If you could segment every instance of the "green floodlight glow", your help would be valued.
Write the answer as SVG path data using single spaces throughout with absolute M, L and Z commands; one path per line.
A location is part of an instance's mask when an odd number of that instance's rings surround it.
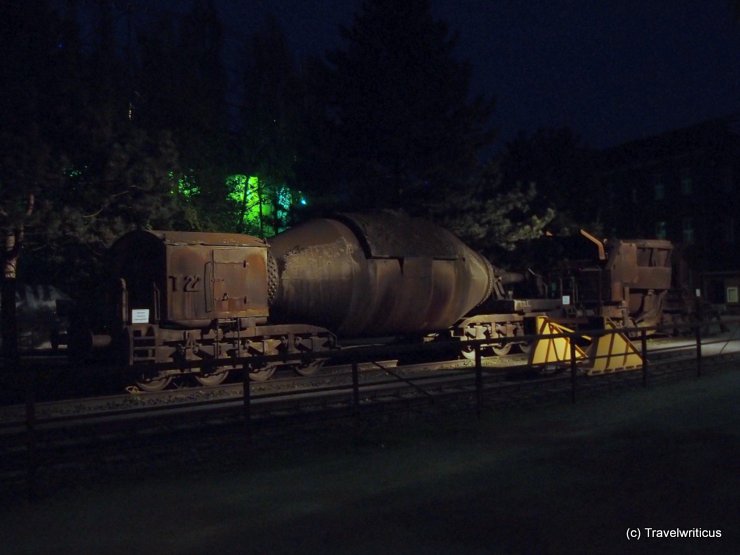
M 227 177 L 226 182 L 228 193 L 228 198 L 234 202 L 240 204 L 250 202 L 256 202 L 260 196 L 259 191 L 260 185 L 259 178 L 255 176 L 247 176 L 243 174 L 235 174 Z
M 226 177 L 226 183 L 228 192 L 226 196 L 238 207 L 242 214 L 242 223 L 248 228 L 261 228 L 260 222 L 269 210 L 269 206 L 265 203 L 260 181 L 257 176 L 249 176 L 242 174 L 236 174 Z
M 176 192 L 189 200 L 200 194 L 200 187 L 196 184 L 194 179 L 192 176 L 184 174 L 176 178 L 174 171 L 169 171 L 168 176 L 171 180 L 176 181 Z
M 306 205 L 307 201 L 300 191 L 295 191 L 285 184 L 275 185 L 257 176 L 248 176 L 244 174 L 234 174 L 226 177 L 227 195 L 228 199 L 236 206 L 240 214 L 241 224 L 246 231 L 257 232 L 264 236 L 271 236 L 287 228 L 291 208 L 296 204 Z
M 277 192 L 277 203 L 278 209 L 289 210 L 293 203 L 292 201 L 293 199 L 292 191 L 286 186 L 281 186 Z

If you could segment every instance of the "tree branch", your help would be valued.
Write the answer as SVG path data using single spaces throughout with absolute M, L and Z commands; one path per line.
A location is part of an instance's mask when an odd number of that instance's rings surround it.
M 29 194 L 28 204 L 25 216 L 27 217 L 27 218 L 31 216 L 33 212 L 35 204 L 35 197 L 33 193 Z
M 107 200 L 100 209 L 90 214 L 83 214 L 83 218 L 92 219 L 96 217 L 102 213 L 106 209 L 111 206 L 115 198 L 129 194 L 129 191 L 123 191 L 118 193 L 110 195 Z

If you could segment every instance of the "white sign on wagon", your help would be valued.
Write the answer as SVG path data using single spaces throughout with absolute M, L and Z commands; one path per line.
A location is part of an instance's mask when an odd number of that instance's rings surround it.
M 150 313 L 149 309 L 132 309 L 131 314 L 131 320 L 132 324 L 149 323 L 149 313 Z

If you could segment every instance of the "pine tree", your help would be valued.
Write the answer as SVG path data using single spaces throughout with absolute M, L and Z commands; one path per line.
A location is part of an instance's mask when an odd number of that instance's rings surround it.
M 558 234 L 578 233 L 578 229 L 585 226 L 592 230 L 598 229 L 600 216 L 603 204 L 594 190 L 593 154 L 572 130 L 567 128 L 540 129 L 529 135 L 522 134 L 507 144 L 502 154 L 502 165 L 503 178 L 509 185 L 523 187 L 536 186 L 538 193 L 532 204 L 535 210 L 552 209 L 556 214 L 553 226 Z
M 429 203 L 429 216 L 457 235 L 473 248 L 486 255 L 492 260 L 509 257 L 506 253 L 514 250 L 520 242 L 541 236 L 556 214 L 552 209 L 533 210 L 532 205 L 537 196 L 536 187 L 532 184 L 524 186 L 504 182 L 499 160 L 495 159 L 481 167 L 481 171 L 470 179 L 465 188 L 465 194 L 450 195 L 443 199 Z
M 42 280 L 79 290 L 102 274 L 102 256 L 112 240 L 133 227 L 169 227 L 192 219 L 178 198 L 172 172 L 177 170 L 177 150 L 167 132 L 152 133 L 136 128 L 128 113 L 126 76 L 113 37 L 112 16 L 107 2 L 95 6 L 101 23 L 87 50 L 80 43 L 75 10 L 59 13 L 43 2 L 3 4 L 1 42 L 6 55 L 0 59 L 0 71 L 8 87 L 6 95 L 0 95 L 0 213 L 2 227 L 25 239 L 25 254 L 17 259 L 20 242 L 16 239 L 14 264 L 27 282 Z
M 153 136 L 165 132 L 170 134 L 179 154 L 179 169 L 175 177 L 199 218 L 198 226 L 210 229 L 223 229 L 225 224 L 224 214 L 227 192 L 225 183 L 232 150 L 227 124 L 228 114 L 226 99 L 227 78 L 222 60 L 223 26 L 212 0 L 194 0 L 192 9 L 182 18 L 174 18 L 169 14 L 160 18 L 142 33 L 140 53 L 140 70 L 136 79 L 138 86 L 133 116 L 135 124 L 144 128 Z
M 399 207 L 420 212 L 428 199 L 442 196 L 466 183 L 476 171 L 481 150 L 493 140 L 487 122 L 492 110 L 492 102 L 479 98 L 469 100 L 470 65 L 456 59 L 454 53 L 456 38 L 450 35 L 446 24 L 433 18 L 428 0 L 409 0 L 401 3 L 391 0 L 366 0 L 350 28 L 341 30 L 346 46 L 329 54 L 329 89 L 332 93 L 328 108 L 333 124 L 335 156 L 340 182 L 350 190 L 352 203 L 358 206 Z
M 16 285 L 19 263 L 28 225 L 37 214 L 35 209 L 37 197 L 58 165 L 57 158 L 47 140 L 47 133 L 54 135 L 56 120 L 53 108 L 59 88 L 58 82 L 54 79 L 63 68 L 59 63 L 64 61 L 59 54 L 63 33 L 62 23 L 46 1 L 30 3 L 0 3 L 0 82 L 4 83 L 0 98 L 0 227 L 1 233 L 0 258 L 3 273 L 1 293 L 2 313 L 0 320 L 3 338 L 3 354 L 11 368 L 17 360 L 17 334 L 15 313 Z
M 284 34 L 274 17 L 268 17 L 263 28 L 251 37 L 246 47 L 243 70 L 244 88 L 244 98 L 241 104 L 242 126 L 240 132 L 245 164 L 244 172 L 256 178 L 258 184 L 251 199 L 244 198 L 244 202 L 237 209 L 237 219 L 242 230 L 254 232 L 262 235 L 275 233 L 284 225 L 285 215 L 280 196 L 287 191 L 286 186 L 295 181 L 295 166 L 299 151 L 301 132 L 298 111 L 300 95 L 300 85 L 292 56 Z M 270 214 L 269 220 L 260 214 L 258 229 L 250 230 L 244 228 L 245 215 L 251 207 L 249 202 L 266 205 Z

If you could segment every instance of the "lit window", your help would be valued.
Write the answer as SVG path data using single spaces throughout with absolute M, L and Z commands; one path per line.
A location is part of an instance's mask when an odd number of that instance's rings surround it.
M 664 221 L 657 221 L 655 227 L 655 232 L 656 238 L 661 239 L 665 239 L 667 236 L 667 223 Z
M 738 287 L 736 286 L 731 286 L 726 288 L 726 302 L 735 304 L 739 302 Z

